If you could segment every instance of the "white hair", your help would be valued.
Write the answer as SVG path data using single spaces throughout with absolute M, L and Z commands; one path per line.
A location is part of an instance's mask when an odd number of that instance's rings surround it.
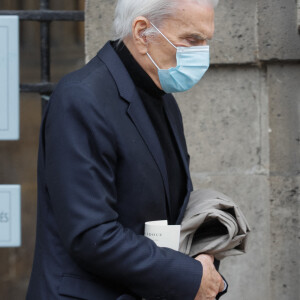
M 179 0 L 147 0 L 143 1 L 139 0 L 118 0 L 117 5 L 115 10 L 114 27 L 114 38 L 117 39 L 122 40 L 131 34 L 132 30 L 132 24 L 135 18 L 142 16 L 146 17 L 148 19 L 158 27 L 159 27 L 166 18 L 174 13 L 176 9 L 176 5 L 181 1 Z M 215 8 L 220 0 L 191 0 L 196 2 L 210 4 Z M 156 34 L 152 27 L 144 32 L 145 35 Z

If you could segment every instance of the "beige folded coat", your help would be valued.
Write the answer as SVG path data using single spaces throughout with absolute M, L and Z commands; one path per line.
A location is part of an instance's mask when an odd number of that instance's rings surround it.
M 247 220 L 239 207 L 227 196 L 214 190 L 198 190 L 192 192 L 190 198 L 181 226 L 180 243 L 179 251 L 192 257 L 194 257 L 201 253 L 205 253 L 214 255 L 216 259 L 220 260 L 226 257 L 242 254 L 246 252 L 246 243 L 250 229 Z

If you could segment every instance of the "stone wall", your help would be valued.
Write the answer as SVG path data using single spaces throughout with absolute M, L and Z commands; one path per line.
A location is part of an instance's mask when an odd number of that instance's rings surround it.
M 300 35 L 298 31 L 297 4 L 295 0 L 261 0 L 257 1 L 241 0 L 221 0 L 216 12 L 216 34 L 211 44 L 212 66 L 203 80 L 189 92 L 176 96 L 183 115 L 186 136 L 191 157 L 191 171 L 195 188 L 209 187 L 220 190 L 234 198 L 239 203 L 248 219 L 252 229 L 248 253 L 244 256 L 223 260 L 221 271 L 229 281 L 230 290 L 224 300 L 251 300 L 255 299 L 276 300 L 294 300 L 299 298 L 299 254 L 299 237 L 300 133 Z M 111 38 L 111 27 L 116 0 L 86 0 L 86 60 L 91 59 L 105 42 Z

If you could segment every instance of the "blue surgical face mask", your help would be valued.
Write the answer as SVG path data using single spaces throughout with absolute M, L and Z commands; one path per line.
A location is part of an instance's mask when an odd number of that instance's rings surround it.
M 169 69 L 160 69 L 152 58 L 149 53 L 146 53 L 158 70 L 159 79 L 163 90 L 167 93 L 183 92 L 191 89 L 194 85 L 198 83 L 205 73 L 209 67 L 209 46 L 180 47 L 176 47 L 160 30 L 151 23 L 154 28 L 176 49 L 176 54 L 177 66 Z

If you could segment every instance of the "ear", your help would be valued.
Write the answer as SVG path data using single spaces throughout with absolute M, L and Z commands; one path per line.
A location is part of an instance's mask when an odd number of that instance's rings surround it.
M 148 44 L 147 37 L 143 35 L 146 29 L 150 27 L 151 25 L 148 19 L 144 17 L 141 16 L 136 18 L 133 22 L 132 27 L 132 32 L 133 42 L 137 50 L 140 54 L 146 54 L 148 51 Z

